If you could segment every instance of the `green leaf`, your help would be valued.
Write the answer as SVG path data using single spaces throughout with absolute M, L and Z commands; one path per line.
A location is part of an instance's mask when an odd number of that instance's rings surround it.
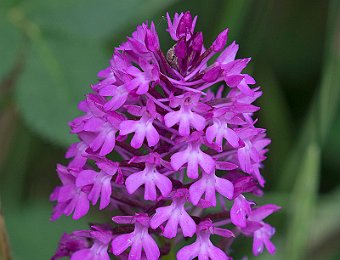
M 340 251 L 338 246 L 340 238 L 339 235 L 340 229 L 338 224 L 340 217 L 340 207 L 338 206 L 340 203 L 340 186 L 336 190 L 329 194 L 325 195 L 319 199 L 317 207 L 317 211 L 312 221 L 312 226 L 310 238 L 309 249 L 309 254 L 310 258 L 317 259 L 321 259 L 326 256 L 330 259 L 329 255 L 334 255 L 336 251 Z
M 16 94 L 17 101 L 19 109 L 25 120 L 28 126 L 44 137 L 63 145 L 68 145 L 76 139 L 69 133 L 67 123 L 79 114 L 76 104 L 83 99 L 85 94 L 90 92 L 90 84 L 95 81 L 97 71 L 106 66 L 104 56 L 102 52 L 103 47 L 91 41 L 84 41 L 62 37 L 48 36 L 43 37 L 38 35 L 33 37 L 33 41 L 30 49 L 27 55 L 28 58 L 25 69 L 18 83 Z
M 18 260 L 33 259 L 39 260 L 50 259 L 57 247 L 59 239 L 64 232 L 69 233 L 75 230 L 84 229 L 88 229 L 87 221 L 90 219 L 86 218 L 83 218 L 77 221 L 72 220 L 70 217 L 64 217 L 54 222 L 49 221 L 51 210 L 51 205 L 40 202 L 36 202 L 33 204 L 29 203 L 19 208 L 5 208 L 4 212 L 13 258 Z
M 316 143 L 311 143 L 307 148 L 304 154 L 304 159 L 301 166 L 301 169 L 297 171 L 297 178 L 290 200 L 290 217 L 288 223 L 289 223 L 286 241 L 285 259 L 295 260 L 304 259 L 308 242 L 310 237 L 309 234 L 311 227 L 316 201 L 317 195 L 320 165 L 320 149 Z
M 262 108 L 259 112 L 259 116 L 263 125 L 267 126 L 268 135 L 272 140 L 270 147 L 270 157 L 269 166 L 270 172 L 277 172 L 281 170 L 286 158 L 290 151 L 293 137 L 293 130 L 291 113 L 281 87 L 271 68 L 269 68 L 266 64 L 257 65 L 256 73 L 256 78 L 261 84 L 261 88 L 264 94 L 258 101 Z M 268 178 L 275 178 L 276 176 L 269 175 Z M 265 170 L 267 170 L 268 162 L 267 162 Z
M 289 159 L 283 169 L 279 183 L 279 188 L 282 190 L 289 190 L 292 182 L 294 179 L 294 171 L 298 166 L 302 156 L 305 147 L 311 142 L 318 142 L 321 148 L 324 146 L 325 141 L 327 141 L 328 134 L 333 123 L 340 101 L 340 76 L 339 72 L 340 66 L 340 52 L 338 46 L 339 46 L 340 32 L 340 16 L 338 15 L 340 8 L 340 1 L 332 0 L 329 8 L 328 31 L 328 39 L 325 50 L 325 56 L 324 69 L 318 93 L 314 98 L 309 110 L 298 140 L 290 155 Z
M 24 2 L 12 12 L 22 17 L 18 25 L 30 39 L 32 44 L 27 56 L 26 68 L 19 82 L 17 90 L 17 99 L 20 110 L 26 122 L 34 131 L 51 140 L 63 145 L 68 145 L 76 139 L 69 134 L 67 123 L 78 114 L 76 105 L 90 89 L 88 85 L 96 81 L 96 73 L 106 66 L 110 56 L 104 57 L 103 53 L 104 48 L 99 43 L 99 38 L 118 31 L 132 23 L 137 24 L 145 17 L 174 1 L 160 2 L 153 0 L 144 1 L 138 0 L 129 0 L 121 2 L 105 0 L 97 1 L 89 1 L 77 0 L 72 2 L 63 0 L 64 1 L 42 1 Z
M 321 84 L 321 88 L 319 96 L 319 104 L 320 132 L 320 136 L 321 142 L 325 142 L 326 138 L 334 120 L 333 119 L 336 113 L 339 106 L 340 96 L 340 76 L 339 72 L 340 66 L 340 50 L 339 46 L 340 42 L 340 18 L 339 14 L 340 8 L 340 2 L 335 0 L 331 0 L 329 8 L 328 29 L 327 33 L 328 37 L 328 40 L 326 48 L 328 50 L 324 58 L 325 59 L 324 64 L 325 70 L 323 78 Z
M 164 1 L 152 0 L 126 0 L 122 1 L 106 0 L 100 0 L 96 1 L 88 0 L 75 0 L 71 1 L 67 0 L 53 1 L 40 0 L 31 2 L 25 1 L 22 7 L 28 17 L 40 27 L 44 29 L 46 28 L 50 30 L 62 31 L 74 35 L 95 39 L 106 37 L 111 35 L 116 38 L 116 33 L 124 29 L 127 25 L 138 24 L 150 18 L 152 14 L 163 9 L 177 0 Z
M 213 29 L 216 35 L 220 32 L 227 27 L 230 29 L 229 38 L 233 40 L 238 40 L 237 37 L 241 34 L 243 25 L 245 24 L 245 19 L 248 12 L 252 3 L 252 2 L 245 0 L 240 0 L 236 1 L 225 1 L 224 6 L 218 10 L 219 14 L 217 16 L 219 21 Z
M 11 69 L 14 65 L 18 57 L 17 57 L 20 44 L 21 37 L 20 33 L 13 25 L 8 19 L 7 13 L 0 11 L 0 30 L 1 34 L 0 39 L 1 37 L 0 44 L 0 62 L 1 60 L 0 69 L 0 83 L 3 78 Z
M 32 137 L 28 131 L 24 128 L 22 124 L 17 123 L 14 134 L 11 138 L 11 145 L 7 155 L 4 159 L 4 164 L 0 166 L 0 193 L 2 197 L 2 202 L 5 206 L 10 204 L 11 205 L 17 205 L 20 200 L 23 196 L 23 191 L 22 189 L 25 185 L 25 174 L 27 171 L 28 163 L 31 152 L 30 148 L 32 147 Z

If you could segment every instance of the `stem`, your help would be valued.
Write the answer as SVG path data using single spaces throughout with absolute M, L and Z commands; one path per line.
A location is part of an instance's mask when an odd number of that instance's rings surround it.
M 118 146 L 123 149 L 129 153 L 133 155 L 140 156 L 145 155 L 143 154 L 139 151 L 140 150 L 134 149 L 125 143 L 123 142 L 119 142 Z
M 191 82 L 187 82 L 182 80 L 180 81 L 167 77 L 167 78 L 171 83 L 181 85 L 187 86 L 191 86 L 199 84 L 205 81 L 202 80 L 199 80 Z
M 215 81 L 213 82 L 209 82 L 198 88 L 199 89 L 196 89 L 201 91 L 206 89 L 219 82 L 223 80 L 222 79 L 221 77 L 219 78 Z
M 179 135 L 177 131 L 176 130 L 172 128 L 168 128 L 163 124 L 160 122 L 155 120 L 153 123 L 159 127 L 164 129 L 175 135 Z
M 231 220 L 229 219 L 224 219 L 226 220 L 222 220 L 220 221 L 214 222 L 214 226 L 218 227 L 221 226 L 228 225 L 226 224 L 231 224 Z
M 0 258 L 6 260 L 11 260 L 12 258 L 10 252 L 10 248 L 7 234 L 6 227 L 3 215 L 1 209 L 0 210 L 0 254 Z
M 117 146 L 116 146 L 114 150 L 125 160 L 129 160 L 131 157 L 131 155 L 130 152 L 127 151 L 121 147 Z M 128 155 L 129 153 L 130 155 Z
M 234 153 L 236 152 L 232 150 L 233 151 L 228 151 L 220 153 L 213 155 L 212 155 L 214 159 L 219 159 L 225 156 L 228 156 L 233 154 Z
M 160 135 L 160 139 L 172 145 L 176 144 L 171 140 L 170 139 Z
M 111 196 L 113 199 L 128 205 L 134 207 L 138 207 L 144 210 L 148 209 L 147 208 L 144 204 L 137 200 L 135 200 L 130 197 L 128 197 L 121 193 L 112 193 Z
M 147 93 L 146 92 L 146 96 L 151 99 L 154 103 L 165 110 L 169 112 L 173 112 L 173 110 L 169 107 L 165 105 L 160 102 L 154 97 L 151 94 Z

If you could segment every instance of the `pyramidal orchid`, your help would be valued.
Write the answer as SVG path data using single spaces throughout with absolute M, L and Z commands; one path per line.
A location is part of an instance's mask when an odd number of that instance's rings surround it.
M 255 126 L 257 120 L 254 114 L 260 108 L 253 104 L 262 94 L 254 79 L 244 71 L 251 58 L 236 58 L 239 47 L 234 41 L 228 45 L 228 28 L 221 32 L 211 44 L 204 45 L 203 33 L 195 31 L 197 17 L 193 17 L 189 11 L 171 16 L 167 14 L 168 32 L 174 43 L 169 50 L 163 53 L 154 23 L 145 23 L 139 26 L 125 42 L 115 49 L 108 67 L 98 73 L 99 81 L 91 86 L 92 90 L 79 105 L 82 115 L 70 122 L 71 133 L 78 136 L 79 141 L 71 145 L 66 154 L 69 164 L 56 166 L 61 183 L 51 194 L 50 199 L 56 202 L 51 219 L 55 220 L 64 214 L 78 220 L 88 214 L 91 204 L 100 210 L 105 210 L 112 219 L 109 223 L 92 225 L 89 230 L 82 230 L 63 235 L 53 260 L 67 256 L 73 259 L 90 259 L 105 260 L 114 257 L 132 260 L 149 259 L 156 260 L 172 252 L 178 260 L 203 259 L 231 259 L 233 241 L 242 235 L 253 238 L 253 254 L 258 255 L 266 248 L 270 254 L 275 254 L 275 245 L 270 241 L 276 230 L 263 220 L 280 208 L 272 204 L 257 206 L 253 200 L 256 196 L 263 195 L 264 179 L 260 172 L 266 157 L 267 147 L 270 142 L 264 129 Z M 186 244 L 179 249 L 174 244 Z M 188 237 L 193 239 L 186 243 Z

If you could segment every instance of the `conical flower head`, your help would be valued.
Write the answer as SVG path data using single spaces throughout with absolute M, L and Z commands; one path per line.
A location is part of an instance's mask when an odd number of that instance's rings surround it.
M 261 173 L 270 141 L 266 136 L 266 130 L 256 127 L 257 119 L 254 115 L 260 108 L 253 103 L 263 94 L 253 77 L 245 72 L 251 58 L 238 58 L 237 53 L 240 46 L 235 42 L 228 43 L 228 27 L 219 33 L 211 44 L 204 44 L 204 34 L 195 29 L 198 17 L 188 12 L 166 15 L 168 38 L 173 40 L 168 50 L 163 50 L 154 22 L 143 23 L 119 46 L 115 49 L 107 67 L 98 73 L 99 81 L 91 86 L 91 91 L 78 106 L 83 114 L 70 122 L 71 133 L 77 135 L 79 140 L 70 146 L 66 154 L 69 161 L 66 166 L 58 165 L 57 171 L 62 184 L 52 192 L 50 199 L 57 202 L 52 215 L 52 221 L 63 215 L 72 215 L 75 220 L 87 215 L 91 205 L 99 204 L 99 209 L 114 214 L 113 221 L 102 229 L 74 232 L 69 236 L 64 236 L 54 258 L 69 256 L 73 259 L 108 259 L 114 256 L 124 259 L 136 260 L 143 259 L 158 259 L 170 253 L 173 238 L 176 243 L 181 243 L 184 237 L 193 237 L 194 243 L 182 247 L 177 253 L 177 259 L 229 259 L 233 240 L 240 234 L 253 237 L 253 254 L 258 255 L 266 247 L 270 254 L 276 251 L 271 239 L 276 230 L 262 220 L 279 208 L 272 204 L 256 207 L 254 202 L 249 200 L 248 194 L 263 195 L 265 180 Z M 234 234 L 226 228 L 227 224 L 233 230 L 238 230 Z M 216 237 L 218 244 L 211 243 Z

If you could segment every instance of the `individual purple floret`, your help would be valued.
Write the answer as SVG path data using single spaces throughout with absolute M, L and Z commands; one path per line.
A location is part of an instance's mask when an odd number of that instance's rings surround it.
M 176 237 L 178 229 L 178 226 L 180 226 L 184 237 L 191 237 L 195 234 L 196 230 L 196 225 L 194 221 L 190 215 L 186 211 L 184 206 L 187 201 L 188 197 L 188 189 L 177 189 L 171 197 L 173 201 L 169 206 L 161 207 L 157 208 L 155 213 L 151 220 L 150 224 L 153 229 L 155 229 L 165 222 L 167 222 L 163 231 L 162 235 L 168 238 Z
M 100 196 L 100 204 L 99 208 L 102 209 L 109 205 L 112 191 L 112 187 L 111 184 L 112 178 L 117 172 L 119 164 L 106 159 L 107 160 L 96 161 L 97 166 L 100 170 L 99 172 L 92 170 L 88 169 L 82 170 L 79 174 L 76 179 L 76 186 L 80 187 L 84 187 L 89 185 L 91 186 L 90 190 L 88 194 L 88 198 L 95 206 Z
M 209 219 L 203 221 L 198 225 L 197 230 L 197 237 L 196 242 L 190 245 L 183 247 L 177 254 L 177 260 L 190 260 L 198 257 L 198 259 L 226 260 L 231 259 L 221 249 L 213 245 L 209 238 L 213 234 L 228 238 L 234 237 L 234 234 L 230 230 L 218 228 L 214 227 L 212 221 Z
M 129 254 L 129 259 L 141 259 L 143 251 L 147 259 L 154 260 L 159 260 L 160 252 L 156 243 L 149 233 L 148 234 L 149 222 L 150 222 L 149 217 L 145 214 L 138 214 L 132 217 L 121 217 L 117 216 L 112 218 L 113 221 L 119 224 L 134 224 L 134 231 L 130 233 L 117 236 L 112 240 L 111 247 L 112 253 L 117 256 L 123 253 L 127 248 L 131 247 Z
M 71 260 L 109 260 L 108 248 L 112 239 L 112 232 L 105 228 L 97 226 L 91 226 L 91 230 L 76 231 L 71 234 L 64 234 L 61 239 L 59 246 L 56 253 L 51 259 L 54 260 L 67 256 L 69 256 Z
M 98 73 L 99 81 L 91 86 L 92 90 L 78 106 L 83 114 L 70 122 L 71 133 L 77 135 L 79 140 L 70 146 L 65 156 L 70 160 L 66 166 L 58 165 L 57 170 L 61 183 L 51 194 L 50 199 L 56 202 L 51 219 L 55 220 L 64 215 L 78 219 L 85 216 L 92 205 L 99 204 L 99 210 L 105 210 L 114 221 L 100 225 L 92 225 L 90 230 L 75 231 L 62 236 L 58 249 L 52 259 L 57 259 L 66 256 L 74 260 L 83 259 L 107 260 L 114 257 L 131 260 L 149 259 L 156 260 L 171 253 L 180 260 L 203 259 L 231 259 L 233 241 L 241 235 L 253 238 L 253 254 L 258 255 L 266 248 L 271 255 L 276 251 L 271 239 L 276 230 L 262 220 L 278 210 L 278 206 L 271 204 L 258 207 L 253 199 L 262 195 L 265 182 L 261 172 L 270 141 L 266 136 L 266 130 L 255 126 L 258 119 L 254 115 L 260 108 L 253 103 L 263 94 L 253 78 L 244 71 L 251 58 L 236 58 L 239 45 L 234 42 L 227 44 L 229 29 L 223 30 L 211 44 L 204 45 L 203 33 L 195 31 L 197 18 L 186 12 L 171 16 L 167 14 L 168 32 L 174 42 L 171 48 L 163 53 L 154 23 L 145 23 L 139 26 L 125 42 L 115 49 L 108 66 Z M 183 245 L 178 251 L 174 245 Z M 191 242 L 185 242 L 191 237 Z
M 50 196 L 50 200 L 57 201 L 57 203 L 53 210 L 53 213 L 51 219 L 54 220 L 58 219 L 63 213 L 68 216 L 73 213 L 73 219 L 78 219 L 86 215 L 89 210 L 89 203 L 88 192 L 87 190 L 76 185 L 76 179 L 79 175 L 79 170 L 74 170 L 70 169 L 58 164 L 57 169 L 58 175 L 63 185 L 56 187 Z

